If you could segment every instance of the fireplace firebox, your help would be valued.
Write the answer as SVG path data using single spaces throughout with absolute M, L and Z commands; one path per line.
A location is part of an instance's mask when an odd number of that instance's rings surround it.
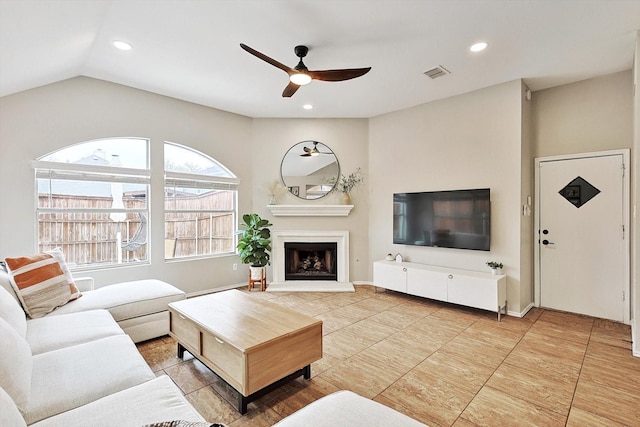
M 285 280 L 337 280 L 337 243 L 333 242 L 285 242 L 284 246 L 285 252 Z

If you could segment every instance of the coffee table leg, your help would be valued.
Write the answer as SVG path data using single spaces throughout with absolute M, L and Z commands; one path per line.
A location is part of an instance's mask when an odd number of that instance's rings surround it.
M 240 393 L 238 393 L 237 408 L 237 409 L 239 413 L 244 415 L 247 411 L 247 407 L 248 403 L 250 403 L 249 399 L 248 399 Z
M 303 373 L 304 379 L 310 379 L 311 377 L 311 365 L 308 365 L 303 368 Z
M 185 347 L 181 344 L 178 341 L 177 348 L 177 356 L 180 360 L 181 359 L 184 357 Z

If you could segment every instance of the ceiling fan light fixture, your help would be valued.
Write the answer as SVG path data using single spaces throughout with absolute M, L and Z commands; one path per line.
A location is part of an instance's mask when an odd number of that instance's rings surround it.
M 295 84 L 301 86 L 306 85 L 310 83 L 312 79 L 311 76 L 305 73 L 300 72 L 300 73 L 291 74 L 290 77 L 290 81 Z

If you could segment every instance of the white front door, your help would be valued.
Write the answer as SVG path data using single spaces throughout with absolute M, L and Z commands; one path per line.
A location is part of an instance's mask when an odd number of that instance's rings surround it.
M 628 232 L 625 228 L 629 218 L 625 213 L 628 188 L 625 176 L 625 153 L 615 152 L 609 155 L 603 153 L 590 157 L 538 160 L 538 187 L 538 242 L 539 306 L 619 321 L 628 322 L 628 312 L 625 308 L 628 291 Z

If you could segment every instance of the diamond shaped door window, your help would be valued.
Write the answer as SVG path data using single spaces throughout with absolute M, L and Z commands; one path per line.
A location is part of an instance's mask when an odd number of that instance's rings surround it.
M 559 194 L 576 207 L 579 208 L 600 193 L 600 190 L 595 187 L 581 177 L 579 175 L 563 188 L 559 192 Z

